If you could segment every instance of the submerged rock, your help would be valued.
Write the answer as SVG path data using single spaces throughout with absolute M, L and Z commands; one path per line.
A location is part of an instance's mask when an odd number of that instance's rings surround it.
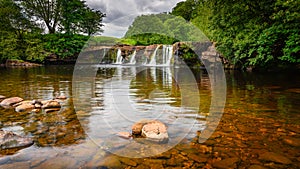
M 11 106 L 22 101 L 23 101 L 23 99 L 19 97 L 10 97 L 12 98 L 3 99 L 5 100 L 1 101 L 0 105 L 5 107 L 6 106 Z
M 141 135 L 143 126 L 148 123 L 153 121 L 155 120 L 149 120 L 146 119 L 142 120 L 136 123 L 132 126 L 132 134 L 135 135 Z
M 158 121 L 155 120 L 155 121 L 150 122 L 146 124 L 143 126 L 141 135 L 146 138 L 152 141 L 159 142 L 167 142 L 169 137 L 167 132 L 167 128 L 162 122 Z
M 57 108 L 61 108 L 61 106 L 59 102 L 54 100 L 49 100 L 51 101 L 43 102 L 42 100 L 42 105 L 43 103 L 42 109 L 48 109 Z
M 7 98 L 6 97 L 2 95 L 0 95 L 0 100 Z
M 33 140 L 30 138 L 24 137 L 16 134 L 10 131 L 6 131 L 0 130 L 0 144 L 1 150 L 5 149 L 18 148 L 27 147 L 32 145 L 33 144 Z
M 33 109 L 36 107 L 34 105 L 29 103 L 24 103 L 26 104 L 22 104 L 16 107 L 15 110 L 17 112 L 22 112 Z
M 128 132 L 119 132 L 116 134 L 120 137 L 127 139 L 131 139 L 132 137 L 132 135 Z
M 284 156 L 273 152 L 267 152 L 259 156 L 259 159 L 263 161 L 267 161 L 283 164 L 291 164 L 292 162 L 291 160 Z
M 161 122 L 157 120 L 141 120 L 133 125 L 132 128 L 132 134 L 135 136 L 141 136 L 151 141 L 158 142 L 167 142 L 168 140 L 168 136 L 167 129 L 166 125 Z
M 68 98 L 64 95 L 59 95 L 61 96 L 58 96 L 54 99 L 64 100 Z

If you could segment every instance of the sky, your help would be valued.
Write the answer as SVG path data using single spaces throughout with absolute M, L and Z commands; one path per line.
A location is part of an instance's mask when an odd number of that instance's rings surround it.
M 174 6 L 179 2 L 183 0 L 86 0 L 87 3 L 91 8 L 100 10 L 101 12 L 107 14 L 103 21 L 104 27 L 103 26 L 104 32 L 101 34 L 104 36 L 123 37 L 125 34 L 128 28 L 132 23 L 135 17 L 144 14 L 152 14 L 164 12 L 170 12 Z

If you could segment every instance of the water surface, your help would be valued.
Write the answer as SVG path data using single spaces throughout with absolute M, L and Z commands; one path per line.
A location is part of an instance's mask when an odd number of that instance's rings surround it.
M 185 77 L 178 68 L 170 68 L 122 66 L 94 66 L 97 72 L 92 81 L 82 78 L 76 83 L 72 83 L 73 66 L 48 66 L 28 69 L 16 68 L 0 68 L 1 79 L 0 88 L 0 94 L 9 97 L 18 96 L 28 100 L 38 99 L 48 100 L 60 95 L 65 95 L 69 98 L 62 102 L 62 110 L 50 113 L 40 112 L 17 113 L 12 109 L 0 108 L 0 128 L 13 130 L 34 138 L 35 145 L 18 151 L 12 150 L 0 152 L 0 168 L 8 168 L 18 166 L 25 168 L 47 168 L 51 167 L 64 168 L 86 168 L 103 166 L 115 168 L 138 167 L 146 168 L 151 166 L 164 167 L 186 167 L 190 168 L 217 167 L 223 160 L 237 158 L 238 160 L 231 162 L 234 167 L 247 167 L 258 165 L 270 168 L 297 168 L 300 164 L 300 157 L 299 146 L 295 142 L 300 139 L 299 132 L 300 124 L 300 78 L 295 74 L 288 73 L 270 74 L 246 73 L 232 71 L 226 72 L 227 92 L 226 105 L 221 123 L 213 136 L 205 144 L 198 144 L 197 139 L 200 132 L 204 129 L 211 104 L 211 88 L 209 76 L 204 70 L 193 69 L 194 74 L 200 93 L 200 107 L 188 106 L 197 99 L 195 93 L 187 93 L 191 97 L 182 99 L 182 88 L 176 83 L 176 79 Z M 120 138 L 115 133 L 122 131 L 130 131 L 132 124 L 141 119 L 158 119 L 164 122 L 169 128 L 170 142 L 166 145 L 141 146 L 134 141 Z M 282 163 L 262 158 L 262 154 L 270 152 L 289 158 L 290 163 Z M 153 154 L 158 154 L 153 158 L 131 158 L 137 155 L 146 156 Z M 192 84 L 183 84 L 187 86 Z

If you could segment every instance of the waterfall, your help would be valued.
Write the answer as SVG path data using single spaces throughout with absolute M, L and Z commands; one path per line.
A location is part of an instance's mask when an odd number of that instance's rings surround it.
M 160 45 L 158 45 L 151 56 L 151 59 L 148 65 L 151 66 L 156 66 L 156 58 L 157 52 L 160 47 Z
M 148 66 L 170 66 L 172 58 L 173 58 L 173 46 L 171 45 L 163 45 L 161 50 L 158 49 L 162 46 L 157 46 L 157 47 L 151 56 L 151 60 L 149 64 L 145 64 Z
M 121 54 L 121 49 L 118 49 L 117 54 L 117 58 L 115 64 L 122 64 L 123 62 L 123 58 Z
M 135 60 L 136 54 L 136 49 L 133 53 L 132 55 L 131 53 L 130 60 L 129 64 L 136 64 L 136 58 Z
M 163 63 L 165 66 L 170 66 L 171 60 L 173 56 L 173 46 L 171 45 L 166 45 L 168 46 L 163 46 L 165 47 L 164 52 L 163 50 L 165 57 L 164 55 L 165 59 Z

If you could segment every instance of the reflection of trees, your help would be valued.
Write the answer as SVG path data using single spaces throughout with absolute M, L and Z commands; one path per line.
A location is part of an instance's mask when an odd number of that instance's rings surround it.
M 9 97 L 12 96 L 20 96 L 26 100 L 35 99 L 51 99 L 57 95 L 63 93 L 69 98 L 62 102 L 63 107 L 58 111 L 47 113 L 41 111 L 36 113 L 30 112 L 17 113 L 12 109 L 0 109 L 0 115 L 1 127 L 12 126 L 18 125 L 23 127 L 26 134 L 32 135 L 37 145 L 44 146 L 60 146 L 73 144 L 79 142 L 80 139 L 85 138 L 84 132 L 78 120 L 74 109 L 72 97 L 72 80 L 73 66 L 46 66 L 44 67 L 40 67 L 28 69 L 12 69 L 8 71 L 4 71 L 3 73 L 4 82 L 0 84 L 0 93 Z

